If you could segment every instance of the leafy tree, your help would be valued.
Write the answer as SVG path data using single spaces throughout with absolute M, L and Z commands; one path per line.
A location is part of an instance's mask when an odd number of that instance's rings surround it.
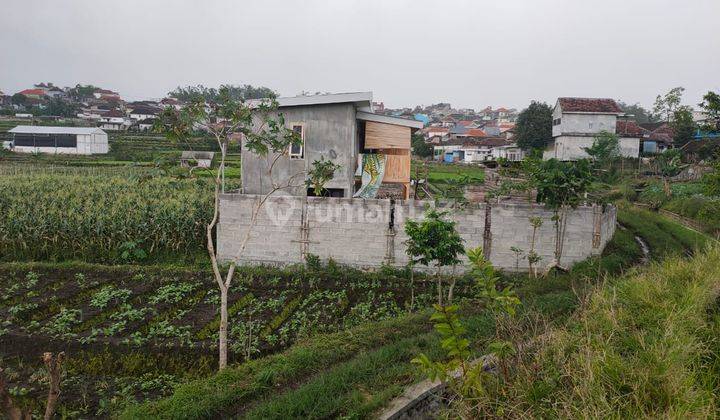
M 484 363 L 470 364 L 472 354 L 469 340 L 465 337 L 467 330 L 460 320 L 458 313 L 459 307 L 455 305 L 448 306 L 434 305 L 435 312 L 431 317 L 435 330 L 441 335 L 441 346 L 446 353 L 446 361 L 434 361 L 422 353 L 412 360 L 412 363 L 418 365 L 432 381 L 439 380 L 446 383 L 459 395 L 479 396 L 474 391 L 483 389 L 482 382 L 484 373 Z M 510 286 L 500 289 L 497 284 L 500 278 L 491 263 L 485 259 L 482 247 L 469 250 L 467 254 L 471 264 L 470 274 L 475 280 L 479 291 L 478 298 L 480 302 L 497 316 L 514 316 L 521 302 Z M 508 377 L 506 358 L 514 352 L 514 345 L 506 341 L 496 340 L 489 343 L 487 348 L 497 359 L 502 369 L 504 377 Z M 457 370 L 461 371 L 459 378 L 455 379 L 451 374 Z
M 455 228 L 456 223 L 445 219 L 446 212 L 439 212 L 433 209 L 428 211 L 422 221 L 412 220 L 406 220 L 405 231 L 409 238 L 406 242 L 407 247 L 406 252 L 414 264 L 420 264 L 430 267 L 433 263 L 436 268 L 436 278 L 438 293 L 438 305 L 442 305 L 443 295 L 441 272 L 441 267 L 457 265 L 460 261 L 458 256 L 464 252 L 463 241 Z M 452 286 L 450 287 L 448 300 L 452 300 Z
M 676 147 L 681 147 L 692 141 L 694 135 L 697 128 L 696 124 L 694 121 L 691 108 L 686 106 L 679 106 L 674 110 L 672 121 L 669 123 L 673 130 L 673 141 Z
M 532 185 L 537 189 L 537 200 L 553 211 L 553 218 L 556 234 L 554 256 L 555 260 L 548 266 L 547 270 L 557 267 L 562 269 L 561 263 L 566 227 L 568 210 L 576 207 L 580 204 L 593 180 L 593 177 L 588 160 L 582 159 L 575 162 L 562 162 L 555 159 L 537 162 L 530 175 Z
M 182 101 L 187 102 L 203 98 L 207 100 L 216 101 L 219 97 L 222 89 L 234 100 L 239 101 L 253 99 L 273 98 L 277 97 L 277 93 L 271 89 L 266 87 L 257 87 L 247 84 L 239 86 L 229 84 L 225 84 L 217 88 L 209 88 L 201 85 L 182 87 L 179 86 L 174 90 L 168 93 L 169 96 Z
M 658 171 L 662 177 L 671 177 L 677 175 L 682 170 L 681 153 L 681 149 L 670 149 L 656 156 L 655 161 Z
M 287 158 L 291 144 L 297 144 L 302 141 L 298 134 L 286 127 L 282 115 L 277 113 L 277 102 L 273 100 L 263 101 L 251 106 L 234 98 L 229 89 L 222 87 L 218 90 L 216 99 L 212 100 L 197 96 L 185 107 L 180 110 L 168 106 L 159 116 L 156 128 L 164 133 L 172 141 L 187 141 L 192 135 L 196 127 L 200 127 L 215 139 L 221 152 L 220 165 L 215 179 L 213 217 L 206 227 L 206 245 L 214 277 L 220 291 L 219 360 L 219 369 L 224 369 L 227 365 L 228 295 L 236 267 L 247 246 L 261 209 L 269 198 L 276 192 L 296 188 L 305 182 L 297 183 L 297 174 L 285 179 L 276 179 L 273 170 L 277 161 Z M 261 159 L 267 164 L 266 175 L 270 181 L 271 187 L 267 193 L 259 197 L 252 210 L 248 229 L 240 240 L 238 251 L 228 265 L 224 277 L 217 259 L 213 234 L 218 221 L 220 193 L 224 189 L 223 185 L 226 156 L 232 135 L 238 133 L 243 135 L 248 152 L 263 156 L 272 156 L 272 159 Z
M 49 101 L 44 113 L 47 115 L 55 116 L 70 117 L 76 116 L 77 112 L 77 106 L 66 101 L 60 98 L 55 97 L 57 98 L 53 98 Z
M 703 127 L 704 130 L 714 132 L 720 132 L 720 94 L 716 93 L 712 91 L 708 91 L 703 97 L 703 101 L 699 104 L 706 116 L 707 120 Z
M 15 105 L 21 106 L 25 106 L 27 102 L 27 97 L 21 93 L 17 93 L 11 96 L 11 103 Z
M 618 104 L 625 113 L 633 115 L 635 119 L 638 123 L 645 123 L 654 122 L 657 120 L 657 116 L 650 111 L 646 109 L 638 103 L 632 104 L 628 104 L 618 100 Z
M 98 88 L 92 85 L 87 85 L 77 84 L 76 86 L 68 91 L 69 96 L 77 100 L 80 100 L 92 97 L 94 93 Z
M 519 114 L 517 120 L 515 128 L 515 138 L 518 146 L 525 150 L 536 149 L 544 149 L 552 138 L 552 108 L 544 102 L 532 101 L 530 105 Z
M 419 135 L 413 135 L 412 138 L 412 144 L 411 144 L 413 152 L 416 156 L 423 158 L 431 157 L 433 154 L 433 146 L 425 142 L 423 136 Z
M 655 101 L 653 111 L 659 119 L 666 122 L 670 122 L 676 109 L 680 106 L 682 95 L 685 89 L 682 87 L 675 87 L 664 95 L 658 95 Z
M 595 136 L 592 147 L 584 147 L 585 152 L 589 155 L 593 162 L 596 170 L 600 173 L 602 178 L 606 180 L 607 176 L 605 175 L 611 175 L 613 162 L 620 156 L 619 139 L 616 134 L 606 131 L 602 131 Z
M 705 195 L 709 196 L 714 197 L 720 196 L 720 161 L 716 161 L 713 166 L 713 170 L 711 172 L 704 174 L 702 181 L 703 181 L 704 191 Z

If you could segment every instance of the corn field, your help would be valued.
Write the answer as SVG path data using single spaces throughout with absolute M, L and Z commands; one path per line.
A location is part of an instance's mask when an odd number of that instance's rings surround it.
M 152 260 L 172 254 L 175 258 L 196 254 L 204 249 L 204 227 L 212 214 L 212 181 L 204 179 L 175 179 L 167 177 L 138 177 L 95 175 L 30 174 L 0 177 L 0 260 L 50 260 L 59 261 L 72 259 L 96 262 L 138 262 L 145 259 Z

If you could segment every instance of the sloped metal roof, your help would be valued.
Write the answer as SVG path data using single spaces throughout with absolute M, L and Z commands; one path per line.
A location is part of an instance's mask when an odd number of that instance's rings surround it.
M 106 134 L 103 130 L 96 127 L 71 127 L 49 126 L 30 126 L 20 125 L 8 131 L 9 133 L 18 134 L 71 134 L 77 135 L 100 134 Z

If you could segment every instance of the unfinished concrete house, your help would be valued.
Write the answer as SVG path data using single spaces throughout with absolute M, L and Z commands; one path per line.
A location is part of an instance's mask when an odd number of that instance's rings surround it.
M 313 189 L 299 186 L 290 191 L 277 191 L 270 197 L 264 196 L 273 190 L 267 174 L 268 162 L 244 148 L 242 155 L 242 191 L 221 195 L 217 240 L 218 258 L 222 261 L 234 260 L 242 264 L 286 265 L 303 263 L 310 254 L 358 268 L 371 268 L 386 265 L 401 267 L 408 263 L 405 228 L 407 220 L 422 219 L 427 208 L 436 206 L 435 202 L 408 199 L 410 188 L 410 138 L 413 131 L 421 126 L 421 122 L 373 114 L 370 93 L 343 94 L 280 98 L 279 105 L 287 127 L 298 132 L 303 140 L 302 145 L 294 145 L 279 160 L 272 172 L 277 183 L 310 169 L 313 162 L 322 157 L 342 166 L 326 186 L 328 192 L 322 197 L 313 196 Z M 518 265 L 514 247 L 525 249 L 533 242 L 535 251 L 545 264 L 553 261 L 556 242 L 552 211 L 534 203 L 512 201 L 492 204 L 473 203 L 462 210 L 447 213 L 454 221 L 467 249 L 483 245 L 494 267 L 511 271 L 528 269 Z M 614 233 L 616 212 L 613 206 L 586 205 L 569 212 L 562 264 L 571 264 L 600 253 Z M 400 188 L 401 197 L 382 198 L 377 189 L 388 185 Z M 529 221 L 536 216 L 545 222 L 539 229 Z M 459 270 L 467 269 L 467 259 L 463 257 Z
M 290 148 L 288 155 L 280 159 L 272 171 L 277 179 L 286 179 L 297 173 L 309 170 L 314 160 L 324 158 L 342 166 L 326 186 L 329 197 L 351 197 L 374 198 L 378 187 L 384 184 L 395 184 L 402 192 L 402 199 L 410 196 L 410 148 L 412 132 L 423 127 L 420 121 L 381 115 L 372 113 L 372 92 L 348 93 L 278 98 L 279 112 L 283 115 L 286 126 L 300 133 L 303 143 Z M 267 165 L 261 160 L 273 157 L 262 158 L 243 148 L 242 159 L 242 192 L 246 194 L 263 194 L 269 191 L 271 182 L 267 178 Z M 294 196 L 314 195 L 312 189 L 300 187 L 284 192 Z M 373 176 L 365 176 L 367 182 L 363 183 L 363 167 L 369 168 Z

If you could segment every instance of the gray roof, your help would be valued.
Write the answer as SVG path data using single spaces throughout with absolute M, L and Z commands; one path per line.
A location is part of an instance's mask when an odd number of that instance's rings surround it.
M 276 99 L 279 107 L 318 105 L 344 103 L 354 103 L 360 107 L 370 107 L 372 100 L 372 92 L 350 92 L 348 93 L 325 94 L 315 95 L 305 95 L 290 97 L 280 97 Z M 263 101 L 267 101 L 267 99 L 256 99 L 246 101 L 251 106 L 256 106 Z
M 388 124 L 404 126 L 416 129 L 419 129 L 423 127 L 423 123 L 417 120 L 383 115 L 360 111 L 357 111 L 356 116 L 357 120 L 371 121 Z
M 30 126 L 20 125 L 8 131 L 9 133 L 20 134 L 73 134 L 77 135 L 100 134 L 106 134 L 104 131 L 96 127 L 71 127 L 49 126 Z

